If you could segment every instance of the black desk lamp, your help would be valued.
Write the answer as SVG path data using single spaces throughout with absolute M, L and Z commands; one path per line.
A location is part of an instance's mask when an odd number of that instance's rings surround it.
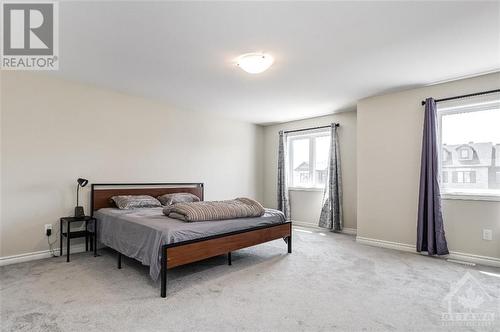
M 77 180 L 78 185 L 77 186 L 77 206 L 75 207 L 74 214 L 75 218 L 82 218 L 85 216 L 84 209 L 82 206 L 79 206 L 79 189 L 80 187 L 84 187 L 88 184 L 88 180 L 87 179 L 79 178 Z

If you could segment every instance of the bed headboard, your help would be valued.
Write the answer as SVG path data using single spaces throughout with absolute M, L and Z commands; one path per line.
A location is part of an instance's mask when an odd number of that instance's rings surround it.
M 204 183 L 110 183 L 98 183 L 91 185 L 91 213 L 101 208 L 111 207 L 115 207 L 114 203 L 109 199 L 113 196 L 118 195 L 149 195 L 155 197 L 165 194 L 172 193 L 190 193 L 196 195 L 202 200 L 204 199 Z

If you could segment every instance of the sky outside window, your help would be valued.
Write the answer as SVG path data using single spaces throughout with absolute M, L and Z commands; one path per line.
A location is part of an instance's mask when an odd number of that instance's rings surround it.
M 489 110 L 445 115 L 442 118 L 442 143 L 447 145 L 460 144 L 472 142 L 476 143 L 485 142 L 490 142 L 494 144 L 500 143 L 500 109 Z

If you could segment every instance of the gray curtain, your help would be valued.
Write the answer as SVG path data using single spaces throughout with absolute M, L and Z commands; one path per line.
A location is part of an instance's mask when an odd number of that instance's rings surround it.
M 286 148 L 285 136 L 283 131 L 280 131 L 279 134 L 278 157 L 278 173 L 277 190 L 278 206 L 278 210 L 283 212 L 287 220 L 291 219 L 290 218 L 290 207 L 288 193 L 287 179 Z
M 421 163 L 419 200 L 418 211 L 417 234 L 417 252 L 425 251 L 430 255 L 445 255 L 449 253 L 445 236 L 441 207 L 441 201 L 439 184 L 438 149 L 438 144 L 436 130 L 437 121 L 436 106 L 434 99 L 428 98 L 425 103 L 425 109 Z
M 340 155 L 339 144 L 337 130 L 337 125 L 333 123 L 331 126 L 331 138 L 329 156 L 329 161 L 327 171 L 327 180 L 325 188 L 322 208 L 319 221 L 319 226 L 334 231 L 341 231 L 343 227 L 342 196 L 342 183 L 341 178 Z

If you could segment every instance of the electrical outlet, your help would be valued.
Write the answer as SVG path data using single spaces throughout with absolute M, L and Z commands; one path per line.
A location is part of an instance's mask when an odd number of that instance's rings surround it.
M 491 229 L 483 229 L 483 240 L 487 240 L 491 241 L 493 236 L 492 231 Z
M 45 234 L 46 236 L 50 236 L 51 234 L 52 228 L 52 224 L 45 224 L 44 228 L 45 230 Z

